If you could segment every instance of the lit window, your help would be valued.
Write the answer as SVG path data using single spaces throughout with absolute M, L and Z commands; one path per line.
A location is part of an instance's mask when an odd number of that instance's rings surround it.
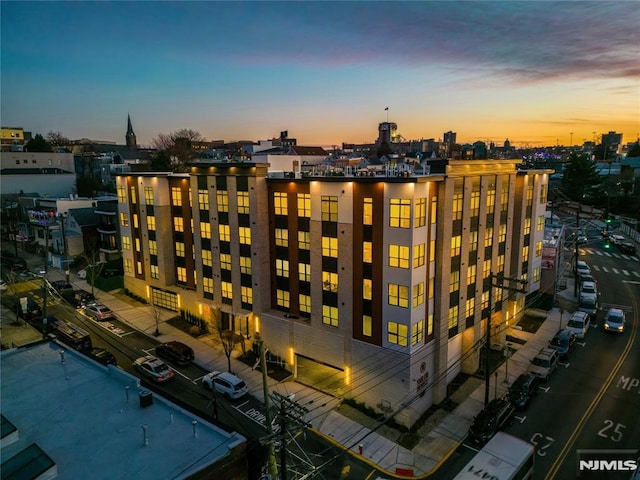
M 426 224 L 427 202 L 427 198 L 420 198 L 416 200 L 415 215 L 415 222 L 414 227 L 418 227 L 425 226 Z
M 139 226 L 138 215 L 134 213 L 132 217 L 133 219 L 133 227 L 137 229 Z
M 121 225 L 124 227 L 128 227 L 129 225 L 128 213 L 121 212 L 120 215 L 120 219 Z
M 145 203 L 147 205 L 154 205 L 154 191 L 152 187 L 144 187 Z
M 217 227 L 219 227 L 219 237 L 220 241 L 223 241 L 230 242 L 230 226 L 228 225 L 221 224 Z
M 325 291 L 334 292 L 338 292 L 338 274 L 333 272 L 328 272 L 324 271 L 322 272 L 323 290 Z
M 544 229 L 545 221 L 545 217 L 546 216 L 542 215 L 538 217 L 537 226 L 537 231 L 543 231 Z
M 249 192 L 243 191 L 239 191 L 241 192 L 237 192 L 237 210 L 239 214 L 249 214 Z
M 147 229 L 150 231 L 155 231 L 156 229 L 156 221 L 155 216 L 148 216 L 146 219 L 147 225 Z
M 429 253 L 429 258 L 430 262 L 433 262 L 435 259 L 435 253 L 436 253 L 435 249 L 436 245 L 436 241 L 435 240 L 431 240 L 430 242 Z
M 432 335 L 433 333 L 434 320 L 433 313 L 429 313 L 428 317 L 427 328 L 427 335 Z
M 182 193 L 180 187 L 171 187 L 172 203 L 173 206 L 182 206 Z
M 501 224 L 499 227 L 499 243 L 504 243 L 506 240 L 507 228 L 506 224 Z
M 397 306 L 405 308 L 408 308 L 409 304 L 409 290 L 407 286 L 404 286 L 390 283 L 388 286 L 388 301 L 389 305 Z
M 183 218 L 181 217 L 174 217 L 174 230 L 177 232 L 182 232 L 184 231 L 184 227 Z
M 274 192 L 274 210 L 276 215 L 288 215 L 287 194 L 283 192 Z
M 216 194 L 217 208 L 217 212 L 229 212 L 229 201 L 228 192 L 225 190 L 217 190 Z
M 251 231 L 250 227 L 239 227 L 239 241 L 241 244 L 250 245 L 251 243 Z
M 373 221 L 373 199 L 369 197 L 363 198 L 363 225 L 372 225 Z
M 505 255 L 499 255 L 497 258 L 497 269 L 498 273 L 500 273 L 504 272 L 505 259 Z
M 536 248 L 535 253 L 536 257 L 540 257 L 542 254 L 543 247 L 543 243 L 542 241 L 538 241 L 537 243 L 536 241 Z
M 488 308 L 489 306 L 489 291 L 486 291 L 482 293 L 481 300 L 481 308 L 484 310 Z
M 242 274 L 246 274 L 251 275 L 252 273 L 252 262 L 250 257 L 246 257 L 242 256 L 240 258 L 240 270 Z
M 458 220 L 462 218 L 463 198 L 463 193 L 457 193 L 453 195 L 452 210 L 452 220 Z
M 487 213 L 494 213 L 495 209 L 495 202 L 496 192 L 495 188 L 490 188 L 487 193 Z
M 372 317 L 368 315 L 363 315 L 362 328 L 362 332 L 363 336 L 368 336 L 368 337 L 372 336 Z
M 124 259 L 124 269 L 125 273 L 132 273 L 133 271 L 132 260 L 130 259 Z
M 321 217 L 322 221 L 327 221 L 338 222 L 338 197 L 334 196 L 321 196 Z
M 290 306 L 290 292 L 283 290 L 277 289 L 276 292 L 276 301 L 277 305 L 285 308 L 289 308 Z
M 247 304 L 252 304 L 253 299 L 252 292 L 252 288 L 250 287 L 245 286 L 241 286 L 241 302 Z
M 131 202 L 132 204 L 136 204 L 137 202 L 136 188 L 133 186 L 131 187 L 130 188 L 131 198 Z
M 476 231 L 472 231 L 470 232 L 469 241 L 469 251 L 476 251 L 478 247 L 478 232 Z
M 475 298 L 472 297 L 466 301 L 465 308 L 465 316 L 466 318 L 470 318 L 474 316 L 475 312 Z
M 150 272 L 151 278 L 155 279 L 159 279 L 159 267 L 156 265 L 150 265 Z
M 389 245 L 389 266 L 392 267 L 405 268 L 405 269 L 409 268 L 409 258 L 410 252 L 408 246 L 396 245 Z
M 424 320 L 420 320 L 412 325 L 412 330 L 411 345 L 415 345 L 423 341 L 424 333 Z
M 452 271 L 450 277 L 450 293 L 452 293 L 460 289 L 460 271 L 456 270 L 458 271 Z
M 130 238 L 129 236 L 123 235 L 122 238 L 122 246 L 124 250 L 129 250 L 131 249 L 131 245 Z
M 478 191 L 474 191 L 471 193 L 470 206 L 471 212 L 471 216 L 478 216 L 479 214 L 480 196 L 480 192 Z
M 492 227 L 488 227 L 485 231 L 485 247 L 491 247 L 493 244 L 493 229 Z
M 390 208 L 389 213 L 390 223 L 390 227 L 410 228 L 411 218 L 411 202 L 407 199 L 390 199 Z
M 432 299 L 434 298 L 435 288 L 435 278 L 430 276 L 429 281 L 428 299 Z
M 526 205 L 528 206 L 532 206 L 533 200 L 534 185 L 529 185 L 527 186 L 526 197 Z
M 413 305 L 412 303 L 413 308 L 415 308 L 420 305 L 424 304 L 424 299 L 425 289 L 424 282 L 417 283 L 419 284 L 413 286 Z
M 372 280 L 370 279 L 365 279 L 367 278 L 363 279 L 363 299 L 368 300 L 372 300 Z
M 140 252 L 141 250 L 141 245 L 140 240 L 139 238 L 135 238 L 135 248 L 137 252 Z
M 546 184 L 541 184 L 540 191 L 540 202 L 541 204 L 545 204 L 547 203 L 547 199 L 548 185 Z
M 233 288 L 232 283 L 224 281 L 222 281 L 221 284 L 221 293 L 223 298 L 232 299 L 233 297 Z
M 366 263 L 372 263 L 372 242 L 369 242 L 365 241 L 364 243 L 363 241 L 363 262 Z
M 338 239 L 331 237 L 326 237 L 322 236 L 322 255 L 326 257 L 330 257 L 337 258 L 338 256 Z
M 388 324 L 388 342 L 394 344 L 402 346 L 407 346 L 408 338 L 408 330 L 407 326 L 395 322 L 389 321 Z
M 212 267 L 213 263 L 212 262 L 212 252 L 209 250 L 203 250 L 201 251 L 202 263 L 205 267 L 206 266 Z
M 305 250 L 309 250 L 310 248 L 310 232 L 300 231 L 298 231 L 298 245 L 299 249 Z
M 208 190 L 204 189 L 199 189 L 198 192 L 198 201 L 199 209 L 202 210 L 209 210 L 209 195 Z
M 203 284 L 203 291 L 206 293 L 213 294 L 213 290 L 214 284 L 213 279 L 205 277 L 204 276 L 202 280 Z
M 231 261 L 231 255 L 226 253 L 220 253 L 220 268 L 224 270 L 231 270 L 232 266 Z
M 489 277 L 490 276 L 491 268 L 491 261 L 489 258 L 488 260 L 484 260 L 483 265 L 483 278 L 485 279 Z
M 126 203 L 126 188 L 123 186 L 119 186 L 118 185 L 117 190 L 118 203 Z
M 311 311 L 311 298 L 309 295 L 299 294 L 299 307 L 300 311 L 306 313 L 310 313 Z
M 471 284 L 475 283 L 476 280 L 477 268 L 475 264 L 473 264 L 468 266 L 467 271 L 467 285 L 471 285 Z
M 431 216 L 430 220 L 432 224 L 435 224 L 437 220 L 437 196 L 435 196 L 431 198 Z
M 506 212 L 508 207 L 509 195 L 509 186 L 508 181 L 504 181 L 501 193 L 501 212 Z
M 528 261 L 529 251 L 529 246 L 524 246 L 522 249 L 522 260 L 524 261 Z
M 177 280 L 180 282 L 186 282 L 187 280 L 187 272 L 185 267 L 177 267 Z
M 153 240 L 149 240 L 148 244 L 149 252 L 150 255 L 156 255 L 158 254 L 157 245 L 157 241 Z
M 533 282 L 537 282 L 540 281 L 541 269 L 539 268 L 535 268 L 533 272 Z
M 276 259 L 275 263 L 276 267 L 276 275 L 281 277 L 285 277 L 288 278 L 289 276 L 289 261 L 284 259 Z
M 275 238 L 275 243 L 277 246 L 288 247 L 288 230 L 286 229 L 279 228 L 275 228 L 274 232 Z
M 298 265 L 299 279 L 301 281 L 311 282 L 311 264 L 299 263 Z
M 311 215 L 311 201 L 310 194 L 298 193 L 297 195 L 297 199 L 298 217 L 304 217 L 309 218 Z
M 461 236 L 459 235 L 457 236 L 451 237 L 451 257 L 458 256 L 460 255 L 461 251 Z
M 454 328 L 458 326 L 458 318 L 459 308 L 456 304 L 456 306 L 450 307 L 449 311 L 448 324 L 448 328 L 450 329 Z
M 323 305 L 323 316 L 322 318 L 323 324 L 335 327 L 338 327 L 338 308 L 333 306 Z
M 416 268 L 421 266 L 425 264 L 425 245 L 423 242 L 422 244 L 414 245 L 413 250 L 413 256 L 414 254 L 413 263 L 413 267 Z
M 526 235 L 530 235 L 531 231 L 531 218 L 525 218 L 524 223 L 523 233 L 526 237 Z
M 211 224 L 207 222 L 200 222 L 200 234 L 201 238 L 206 239 L 210 239 L 211 237 Z

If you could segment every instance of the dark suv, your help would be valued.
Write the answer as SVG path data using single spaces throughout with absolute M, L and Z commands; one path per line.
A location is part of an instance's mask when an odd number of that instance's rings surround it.
M 191 348 L 183 343 L 176 341 L 172 341 L 158 345 L 155 350 L 158 357 L 162 357 L 179 365 L 185 365 L 194 360 L 194 353 Z
M 526 409 L 528 406 L 532 398 L 537 395 L 539 383 L 540 381 L 537 375 L 530 373 L 523 373 L 516 379 L 509 389 L 508 396 L 510 403 L 517 409 Z
M 550 342 L 549 347 L 557 351 L 558 355 L 561 359 L 565 359 L 569 357 L 570 352 L 574 350 L 575 346 L 576 339 L 576 335 L 572 331 L 568 329 L 564 329 L 558 331 L 555 335 Z
M 468 432 L 468 438 L 471 442 L 481 446 L 485 444 L 497 431 L 506 429 L 513 421 L 515 410 L 514 406 L 508 401 L 502 398 L 492 400 L 475 418 Z

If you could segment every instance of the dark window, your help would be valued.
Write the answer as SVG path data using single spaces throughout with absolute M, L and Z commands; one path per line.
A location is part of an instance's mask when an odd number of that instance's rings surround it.
M 322 236 L 331 237 L 337 238 L 337 222 L 331 222 L 323 221 L 322 224 Z
M 219 176 L 217 177 L 216 178 L 216 185 L 219 190 L 227 190 L 227 177 L 225 176 Z
M 247 191 L 249 190 L 248 185 L 248 177 L 242 176 L 238 176 L 237 178 L 236 176 L 237 190 L 240 191 Z

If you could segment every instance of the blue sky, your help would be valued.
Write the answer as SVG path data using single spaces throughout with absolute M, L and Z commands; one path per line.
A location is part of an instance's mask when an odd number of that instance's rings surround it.
M 441 138 L 444 131 L 457 131 L 459 141 L 492 140 L 500 144 L 508 137 L 515 144 L 546 145 L 580 143 L 611 130 L 624 133 L 624 142 L 635 140 L 640 130 L 640 13 L 637 2 L 461 2 L 1 2 L 1 109 L 3 126 L 20 126 L 37 134 L 58 131 L 72 139 L 85 137 L 124 143 L 127 116 L 130 112 L 139 144 L 148 145 L 159 134 L 186 128 L 197 130 L 208 140 L 269 139 L 286 130 L 302 144 L 313 145 L 371 142 L 377 137 L 377 124 L 389 116 L 404 138 Z

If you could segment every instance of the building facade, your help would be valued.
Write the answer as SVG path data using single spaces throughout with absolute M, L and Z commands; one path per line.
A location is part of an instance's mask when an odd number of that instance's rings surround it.
M 267 163 L 199 163 L 184 174 L 139 173 L 117 177 L 126 288 L 172 310 L 187 309 L 250 339 L 259 333 L 272 353 L 284 359 L 299 381 L 308 382 L 342 397 L 351 397 L 410 426 L 433 404 L 447 397 L 447 387 L 460 372 L 476 373 L 489 319 L 492 348 L 504 348 L 507 328 L 515 324 L 524 310 L 526 294 L 537 291 L 540 283 L 548 171 L 518 171 L 516 161 L 471 160 L 442 162 L 441 173 L 420 169 L 413 173 L 364 176 L 350 170 L 348 175 L 269 175 Z M 511 279 L 526 282 L 526 293 L 516 293 L 491 285 Z

